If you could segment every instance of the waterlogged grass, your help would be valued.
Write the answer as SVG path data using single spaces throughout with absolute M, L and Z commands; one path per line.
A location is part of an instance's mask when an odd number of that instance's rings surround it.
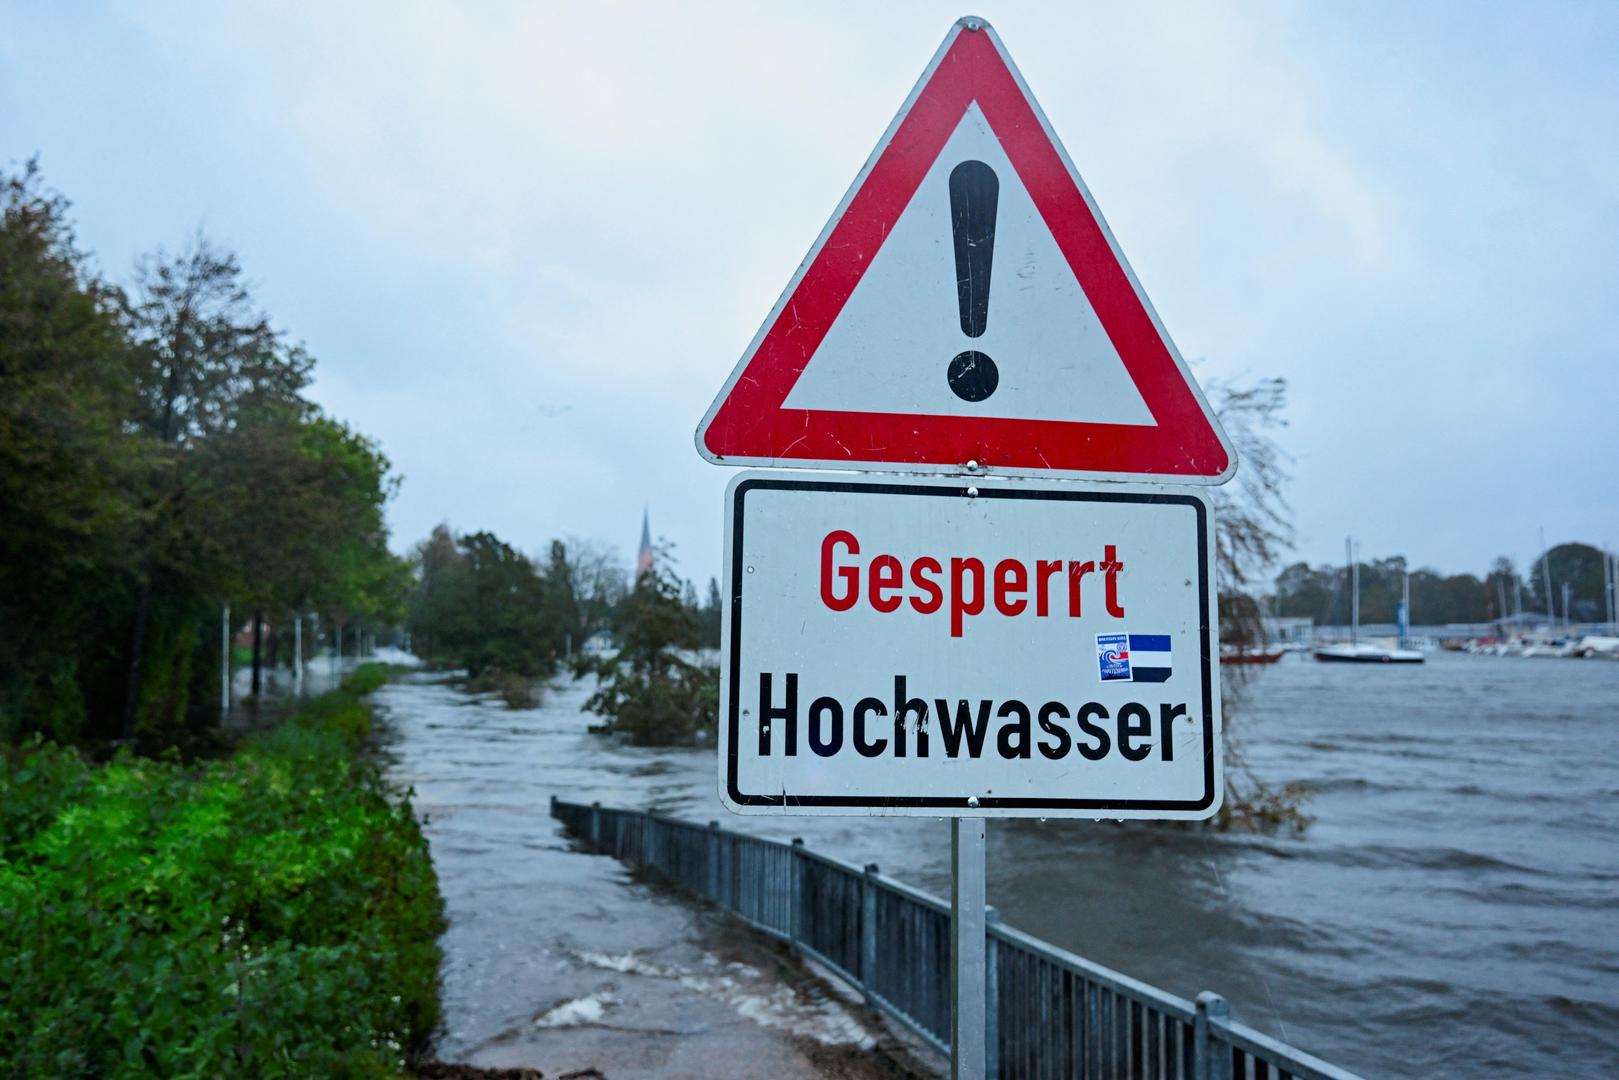
M 344 690 L 313 700 L 294 720 L 249 744 L 229 759 L 195 766 L 123 755 L 104 766 L 85 765 L 72 752 L 35 744 L 0 768 L 0 1076 L 103 1077 L 393 1077 L 427 1041 L 438 1020 L 437 981 L 442 904 L 426 844 L 408 806 L 390 801 L 376 765 L 356 752 L 369 731 L 370 713 L 356 695 L 387 677 L 361 667 Z
M 394 665 L 377 662 L 368 662 L 359 665 L 345 677 L 340 684 L 342 690 L 352 695 L 363 695 L 371 693 L 386 683 L 392 672 L 396 669 Z

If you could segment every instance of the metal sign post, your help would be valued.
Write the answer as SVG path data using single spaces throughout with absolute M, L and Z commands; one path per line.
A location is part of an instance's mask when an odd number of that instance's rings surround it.
M 951 818 L 952 870 L 951 915 L 952 980 L 951 985 L 951 1080 L 983 1080 L 986 1074 L 987 1051 L 986 1036 L 986 821 L 983 817 Z

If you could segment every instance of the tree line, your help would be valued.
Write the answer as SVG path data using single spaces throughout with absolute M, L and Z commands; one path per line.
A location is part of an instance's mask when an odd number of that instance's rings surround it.
M 1596 622 L 1607 619 L 1603 566 L 1604 552 L 1591 545 L 1573 542 L 1556 545 L 1536 558 L 1522 575 L 1509 557 L 1498 557 L 1482 578 L 1468 573 L 1446 574 L 1429 568 L 1411 569 L 1402 555 L 1359 563 L 1360 617 L 1366 623 L 1392 623 L 1408 577 L 1412 624 L 1486 623 L 1521 613 L 1544 615 L 1557 621 Z M 1285 568 L 1277 577 L 1271 605 L 1276 615 L 1313 618 L 1318 624 L 1347 625 L 1352 616 L 1344 566 L 1311 566 L 1300 561 Z M 1568 603 L 1564 602 L 1564 585 L 1568 585 Z
M 385 624 L 402 619 L 410 569 L 387 550 L 383 510 L 398 481 L 376 444 L 305 398 L 315 361 L 255 304 L 236 256 L 199 234 L 174 253 L 160 249 L 141 259 L 128 286 L 105 279 L 77 243 L 65 198 L 45 187 L 33 162 L 0 174 L 0 507 L 0 735 L 13 740 L 34 732 L 68 743 L 118 739 L 155 747 L 174 744 L 216 725 L 221 608 L 282 625 L 291 614 L 320 614 L 332 625 Z
M 678 578 L 670 545 L 660 544 L 652 568 L 631 581 L 614 549 L 593 542 L 552 540 L 543 559 L 532 558 L 487 530 L 460 536 L 442 524 L 415 549 L 407 626 L 411 651 L 432 665 L 465 670 L 471 689 L 500 693 L 513 706 L 533 703 L 533 685 L 568 664 L 575 674 L 596 673 L 601 688 L 586 706 L 604 717 L 603 729 L 622 733 L 638 744 L 689 743 L 713 727 L 711 695 L 717 704 L 717 673 L 702 654 L 720 645 L 720 595 L 717 581 L 710 581 L 706 601 L 700 603 L 694 584 Z
M 627 591 L 625 574 L 612 550 L 587 542 L 554 540 L 543 561 L 533 559 L 487 530 L 459 536 L 442 524 L 414 550 L 413 565 L 415 572 L 406 622 L 413 653 L 434 665 L 465 669 L 473 679 L 506 675 L 534 680 L 554 673 L 562 659 L 583 646 L 594 635 L 611 627 L 614 613 Z
M 722 598 L 715 580 L 703 594 L 678 576 L 666 546 L 650 571 L 631 580 L 609 549 L 560 539 L 534 558 L 491 533 L 436 530 L 406 561 L 388 553 L 382 510 L 398 482 L 380 448 L 305 398 L 314 361 L 255 305 L 236 258 L 199 235 L 176 254 L 159 251 L 141 261 L 127 287 L 102 278 L 76 244 L 64 199 L 46 189 L 31 165 L 0 177 L 0 506 L 0 731 L 7 738 L 39 732 L 63 742 L 121 739 L 160 749 L 215 726 L 220 657 L 216 638 L 222 605 L 282 628 L 290 615 L 319 614 L 328 625 L 403 626 L 416 653 L 504 690 L 532 685 L 568 661 L 599 678 L 590 704 L 608 729 L 642 743 L 701 741 L 711 733 L 718 711 L 716 669 L 708 652 L 719 644 Z M 1285 460 L 1272 439 L 1286 401 L 1280 379 L 1245 385 L 1212 384 L 1208 394 L 1244 462 L 1235 482 L 1215 491 L 1221 637 L 1232 642 L 1258 637 L 1259 589 L 1288 538 Z M 1286 814 L 1289 794 L 1270 792 L 1232 761 L 1233 804 Z M 605 631 L 612 647 L 585 653 L 585 644 Z

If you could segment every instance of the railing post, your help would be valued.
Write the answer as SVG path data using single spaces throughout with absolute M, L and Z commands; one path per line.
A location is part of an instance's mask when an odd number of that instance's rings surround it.
M 592 803 L 590 818 L 590 837 L 593 848 L 599 851 L 601 846 L 601 805 L 599 801 Z
M 788 880 L 790 949 L 795 957 L 799 955 L 799 949 L 801 913 L 802 863 L 801 855 L 804 847 L 804 840 L 800 837 L 794 837 L 791 842 Z
M 879 864 L 872 863 L 865 866 L 862 881 L 861 955 L 861 987 L 866 1003 L 870 1007 L 876 1008 L 875 988 L 877 964 L 877 886 L 876 878 L 879 872 Z
M 719 826 L 717 821 L 711 820 L 708 824 L 708 830 L 706 838 L 707 868 L 706 882 L 708 898 L 716 903 L 720 902 L 719 888 L 720 878 L 720 847 Z
M 986 904 L 985 913 L 986 933 L 985 1014 L 985 1037 L 986 1063 L 985 1074 L 988 1080 L 995 1080 L 1000 1074 L 999 1066 L 1000 1052 L 999 1042 L 998 965 L 999 943 L 992 933 L 994 927 L 1001 923 L 1001 916 L 997 908 Z
M 1228 1048 L 1224 1041 L 1216 1037 L 1216 1028 L 1223 1028 L 1230 1018 L 1229 1004 L 1223 997 L 1210 991 L 1198 993 L 1195 1004 L 1193 1080 L 1231 1080 L 1231 1066 Z

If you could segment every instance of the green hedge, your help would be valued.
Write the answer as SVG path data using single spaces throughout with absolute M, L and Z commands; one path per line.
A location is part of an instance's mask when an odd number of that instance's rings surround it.
M 424 1048 L 438 1020 L 437 977 L 443 906 L 425 842 L 408 805 L 390 801 L 376 764 L 355 752 L 369 730 L 369 712 L 354 694 L 340 691 L 314 700 L 296 718 L 225 760 L 195 767 L 122 755 L 103 767 L 83 764 L 72 752 L 37 744 L 0 769 L 0 1076 L 105 1077 L 398 1076 L 410 1054 Z
M 351 694 L 363 695 L 371 693 L 387 682 L 393 667 L 388 664 L 377 662 L 367 662 L 359 665 L 341 681 L 341 689 Z

